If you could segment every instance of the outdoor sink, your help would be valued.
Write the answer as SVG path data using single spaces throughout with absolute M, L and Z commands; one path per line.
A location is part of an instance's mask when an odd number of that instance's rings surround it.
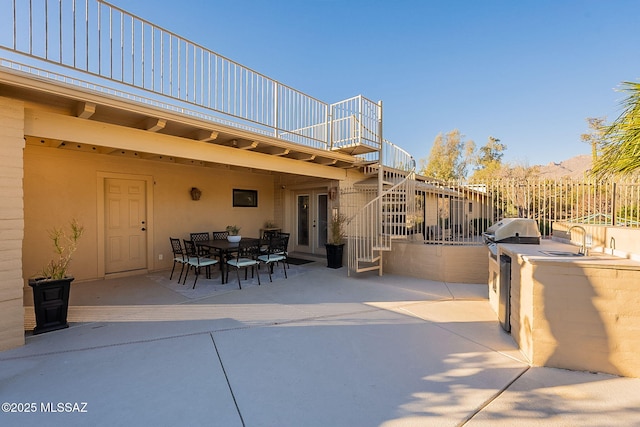
M 549 256 L 562 257 L 580 257 L 584 256 L 584 254 L 576 252 L 564 251 L 539 251 L 542 253 Z

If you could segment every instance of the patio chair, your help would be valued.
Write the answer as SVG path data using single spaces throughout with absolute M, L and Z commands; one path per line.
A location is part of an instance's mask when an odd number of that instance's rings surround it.
M 265 264 L 269 272 L 269 277 L 271 283 L 274 264 L 282 261 L 285 278 L 287 278 L 286 266 L 287 262 L 286 249 L 286 243 L 283 237 L 275 236 L 270 238 L 266 253 L 261 254 L 258 258 L 258 260 Z
M 218 264 L 218 260 L 204 257 L 200 256 L 198 252 L 197 248 L 194 242 L 190 240 L 184 240 L 184 244 L 188 261 L 186 262 L 189 266 L 186 273 L 184 278 L 183 285 L 185 285 L 188 274 L 189 268 L 194 267 L 195 277 L 192 289 L 195 289 L 196 283 L 202 267 L 205 267 L 206 275 L 207 279 L 211 277 L 211 272 L 210 267 L 213 265 Z
M 172 247 L 173 257 L 173 263 L 172 270 L 170 276 L 171 281 L 175 268 L 176 264 L 181 264 L 181 269 L 179 278 L 178 283 L 181 280 L 185 265 L 189 262 L 186 254 L 182 247 L 179 238 L 170 238 L 170 242 Z
M 242 289 L 240 279 L 239 270 L 243 268 L 245 269 L 245 280 L 247 280 L 248 267 L 251 267 L 252 275 L 252 279 L 254 276 L 254 270 L 258 280 L 258 285 L 261 285 L 260 281 L 260 277 L 258 269 L 253 267 L 259 267 L 260 263 L 258 259 L 260 251 L 260 240 L 253 240 L 246 241 L 240 241 L 238 249 L 238 253 L 237 257 L 226 261 L 227 267 L 227 284 L 228 282 L 229 267 L 235 268 L 237 274 L 239 289 Z

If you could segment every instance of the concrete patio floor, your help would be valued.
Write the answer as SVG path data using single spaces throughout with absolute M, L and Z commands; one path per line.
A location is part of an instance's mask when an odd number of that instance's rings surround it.
M 196 291 L 169 281 L 167 271 L 140 276 L 73 284 L 69 314 L 70 328 L 35 336 L 27 334 L 26 346 L 0 353 L 0 401 L 35 408 L 33 413 L 0 413 L 0 426 L 110 426 L 119 425 L 276 426 L 640 426 L 640 379 L 529 366 L 510 336 L 502 331 L 488 303 L 486 285 L 444 283 L 390 275 L 362 275 L 347 278 L 345 269 L 331 270 L 319 262 L 291 268 L 288 280 L 277 270 L 272 284 L 263 270 L 261 287 L 249 279 L 240 291 L 233 275 L 228 285 L 221 285 L 218 273 L 211 280 L 199 279 Z M 25 307 L 26 326 L 33 328 L 32 307 Z

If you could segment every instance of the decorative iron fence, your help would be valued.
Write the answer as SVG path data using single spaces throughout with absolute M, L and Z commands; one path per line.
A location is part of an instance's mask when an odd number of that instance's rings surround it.
M 574 179 L 502 180 L 471 184 L 424 181 L 416 185 L 417 211 L 416 217 L 421 217 L 419 227 L 425 242 L 445 244 L 481 244 L 481 234 L 487 227 L 503 218 L 516 217 L 536 219 L 543 237 L 551 237 L 553 223 L 558 221 L 584 224 L 618 226 L 640 228 L 640 181 L 633 179 L 613 181 L 602 181 L 586 178 L 579 180 Z

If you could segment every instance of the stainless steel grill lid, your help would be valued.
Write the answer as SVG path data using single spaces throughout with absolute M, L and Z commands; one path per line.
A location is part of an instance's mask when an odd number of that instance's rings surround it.
M 482 235 L 486 243 L 509 243 L 532 244 L 540 244 L 540 234 L 536 220 L 524 218 L 506 218 L 490 226 Z

